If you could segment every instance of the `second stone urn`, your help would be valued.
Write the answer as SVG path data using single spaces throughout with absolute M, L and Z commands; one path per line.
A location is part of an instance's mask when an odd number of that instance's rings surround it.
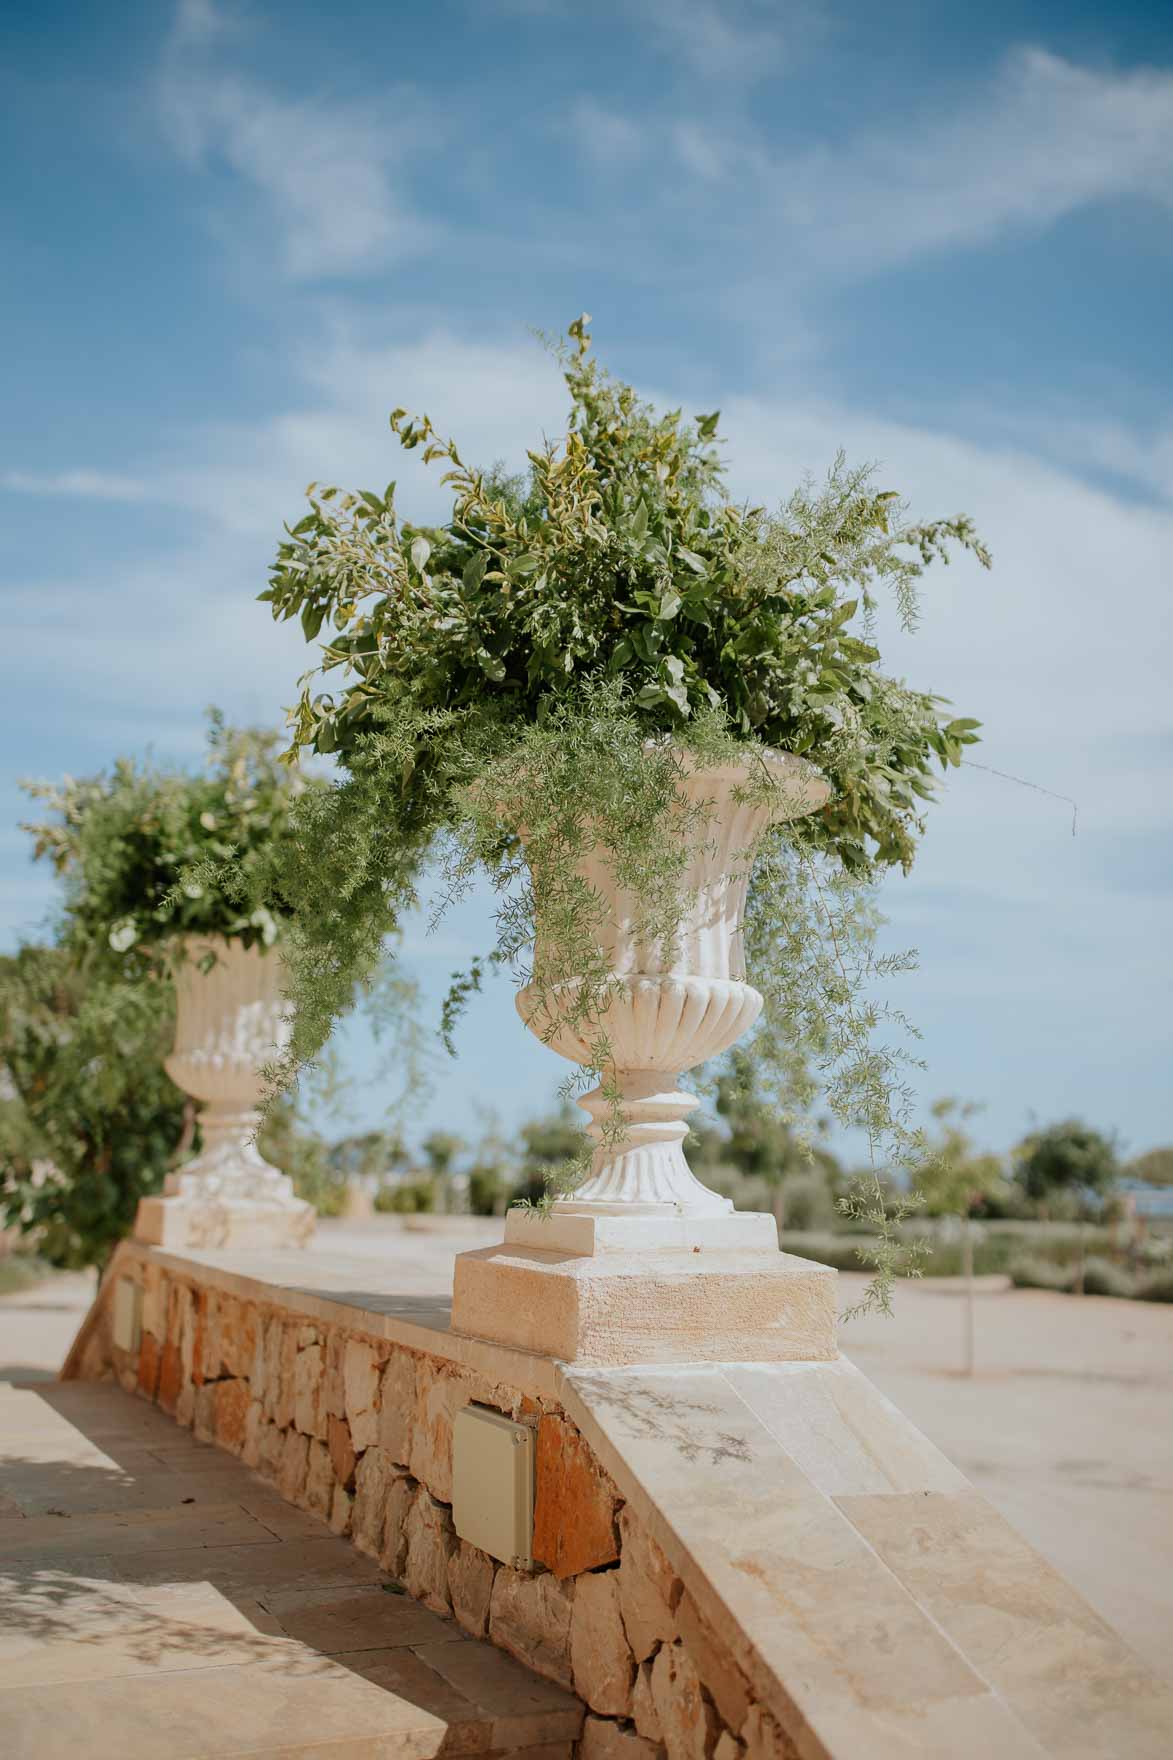
M 734 1211 L 731 1201 L 706 1189 L 689 1170 L 683 1146 L 696 1097 L 680 1085 L 679 1076 L 730 1047 L 758 1019 L 763 999 L 745 977 L 743 918 L 754 853 L 768 824 L 812 813 L 829 798 L 828 784 L 809 762 L 766 749 L 757 763 L 694 764 L 683 755 L 678 792 L 703 814 L 681 879 L 684 915 L 672 947 L 640 942 L 635 901 L 621 890 L 605 850 L 584 856 L 578 871 L 604 906 L 600 943 L 611 976 L 598 1017 L 572 1026 L 572 1011 L 532 986 L 520 992 L 517 1007 L 529 1026 L 565 1058 L 590 1066 L 593 1045 L 607 1045 L 605 1079 L 579 1102 L 588 1113 L 595 1147 L 589 1176 L 570 1196 L 556 1200 L 548 1216 L 516 1209 L 507 1217 L 504 1247 L 459 1257 L 452 1324 L 462 1330 L 576 1360 L 664 1360 L 671 1357 L 809 1356 L 809 1338 L 791 1350 L 779 1330 L 778 1277 L 792 1267 L 824 1321 L 834 1275 L 779 1254 L 774 1217 Z M 765 1302 L 738 1328 L 738 1303 L 757 1303 L 765 1286 Z M 688 1270 L 706 1273 L 703 1283 L 691 1279 L 683 1311 L 680 1275 Z
M 294 1196 L 291 1181 L 262 1158 L 255 1141 L 264 1089 L 264 1071 L 289 1041 L 289 1023 L 280 953 L 222 937 L 188 937 L 176 969 L 176 1033 L 173 1051 L 164 1061 L 168 1076 L 187 1094 L 200 1102 L 201 1152 L 167 1175 L 163 1196 L 140 1200 L 135 1232 L 138 1239 L 166 1247 L 274 1247 L 306 1245 L 316 1221 L 313 1207 Z

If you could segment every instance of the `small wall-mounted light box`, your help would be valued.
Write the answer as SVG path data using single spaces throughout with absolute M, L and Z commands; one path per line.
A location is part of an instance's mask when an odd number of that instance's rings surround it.
M 532 1569 L 532 1546 L 534 1491 L 534 1432 L 529 1426 L 492 1409 L 471 1403 L 456 1414 L 453 1433 L 453 1522 L 458 1535 L 495 1558 L 518 1569 Z
M 123 1277 L 116 1280 L 112 1309 L 112 1341 L 117 1348 L 131 1354 L 138 1353 L 141 1339 L 142 1287 L 130 1278 Z

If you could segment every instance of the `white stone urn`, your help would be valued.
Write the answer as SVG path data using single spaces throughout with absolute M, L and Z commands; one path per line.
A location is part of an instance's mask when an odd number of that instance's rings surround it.
M 603 1081 L 578 1101 L 591 1118 L 588 1132 L 596 1144 L 589 1176 L 570 1196 L 556 1201 L 549 1221 L 511 1211 L 506 1237 L 591 1253 L 617 1232 L 605 1219 L 622 1222 L 626 1244 L 722 1242 L 730 1246 L 751 1245 L 766 1224 L 777 1242 L 772 1219 L 734 1214 L 732 1202 L 701 1185 L 688 1166 L 682 1147 L 697 1097 L 679 1085 L 679 1076 L 730 1047 L 758 1018 L 764 999 L 745 979 L 742 921 L 754 852 L 768 824 L 812 813 L 829 798 L 830 787 L 811 763 L 765 748 L 760 756 L 772 786 L 767 798 L 760 791 L 761 768 L 748 762 L 693 766 L 685 756 L 679 788 L 690 804 L 706 804 L 709 811 L 681 880 L 688 904 L 674 948 L 640 944 L 635 935 L 635 902 L 618 887 L 606 850 L 585 855 L 577 871 L 605 905 L 601 944 L 612 977 L 608 999 L 599 1016 L 579 1030 L 556 1018 L 533 984 L 520 991 L 516 1003 L 523 1020 L 561 1055 L 583 1065 L 592 1063 L 590 1044 L 605 1038 L 612 1056 Z M 649 1226 L 629 1227 L 642 1218 Z
M 135 1235 L 164 1246 L 304 1245 L 314 1230 L 313 1207 L 294 1197 L 291 1180 L 264 1160 L 255 1143 L 264 1088 L 263 1070 L 289 1042 L 289 1006 L 283 996 L 284 970 L 279 952 L 225 937 L 187 937 L 174 973 L 177 1007 L 175 1043 L 163 1066 L 177 1086 L 200 1103 L 201 1153 L 167 1175 L 163 1197 L 141 1200 Z

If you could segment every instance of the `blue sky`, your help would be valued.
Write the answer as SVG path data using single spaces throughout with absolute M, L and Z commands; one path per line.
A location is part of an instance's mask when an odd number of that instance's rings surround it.
M 985 722 L 977 761 L 1079 800 L 1078 836 L 1064 804 L 973 768 L 951 776 L 913 877 L 885 886 L 892 945 L 918 947 L 922 966 L 898 997 L 925 1034 L 924 1100 L 949 1092 L 984 1103 L 983 1136 L 1002 1147 L 1037 1120 L 1078 1111 L 1137 1151 L 1173 1137 L 1170 1060 L 1173 726 L 1169 595 L 1173 536 L 1173 6 L 730 0 L 439 0 L 434 4 L 133 4 L 10 0 L 0 19 L 4 385 L 0 464 L 7 736 L 0 757 L 3 940 L 35 933 L 52 903 L 51 877 L 29 866 L 17 777 L 88 773 L 125 750 L 194 761 L 210 701 L 239 721 L 277 723 L 308 656 L 254 601 L 279 532 L 310 478 L 401 483 L 401 505 L 429 516 L 443 509 L 435 485 L 395 455 L 385 413 L 425 406 L 473 458 L 519 460 L 537 431 L 559 431 L 558 375 L 529 334 L 590 310 L 600 353 L 648 393 L 696 410 L 721 405 L 734 485 L 769 500 L 836 454 L 875 461 L 920 513 L 972 512 L 996 554 L 991 577 L 962 562 L 931 580 L 917 637 L 890 632 L 890 665 Z M 501 985 L 475 1004 L 457 1062 L 411 1108 L 415 1132 L 443 1122 L 473 1135 L 487 1107 L 507 1125 L 546 1104 L 561 1075 L 556 1058 L 528 1040 Z M 488 924 L 484 898 L 465 904 L 433 937 L 413 925 L 406 955 L 433 1001 Z M 354 1081 L 346 1123 L 376 1122 L 387 1086 L 357 1025 L 342 1037 Z

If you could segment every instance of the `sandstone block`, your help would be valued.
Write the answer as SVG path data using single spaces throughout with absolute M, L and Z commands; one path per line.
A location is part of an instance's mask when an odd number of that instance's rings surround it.
M 353 1487 L 356 1462 L 356 1454 L 353 1447 L 349 1427 L 345 1419 L 330 1412 L 327 1418 L 327 1441 L 335 1474 L 339 1483 L 349 1490 Z
M 610 1717 L 626 1717 L 630 1712 L 635 1663 L 627 1641 L 620 1609 L 617 1572 L 586 1573 L 576 1580 L 571 1625 L 571 1659 L 575 1692 L 595 1711 Z
M 216 1382 L 208 1382 L 196 1388 L 193 1416 L 193 1433 L 197 1440 L 209 1442 L 214 1441 L 215 1404 Z
M 141 1333 L 136 1379 L 138 1391 L 151 1401 L 155 1398 L 159 1380 L 161 1357 L 161 1345 L 155 1335 L 144 1328 Z
M 177 1341 L 171 1338 L 162 1347 L 157 1394 L 157 1399 L 161 1408 L 171 1415 L 175 1414 L 183 1382 L 183 1371 L 181 1349 Z
M 248 1381 L 233 1379 L 218 1381 L 210 1385 L 213 1396 L 213 1431 L 216 1442 L 222 1447 L 238 1455 L 243 1451 L 250 1398 Z
M 294 1424 L 303 1434 L 325 1440 L 326 1428 L 320 1409 L 323 1363 L 321 1346 L 315 1343 L 299 1350 L 294 1367 Z
M 662 1751 L 658 1744 L 643 1737 L 634 1729 L 609 1719 L 588 1715 L 584 1724 L 578 1750 L 579 1760 L 656 1760 Z
M 335 1479 L 330 1454 L 325 1444 L 316 1438 L 311 1438 L 309 1443 L 305 1497 L 305 1508 L 327 1519 L 331 1516 Z
M 177 1399 L 175 1414 L 176 1422 L 187 1429 L 192 1426 L 194 1418 L 196 1388 L 193 1382 L 189 1380 L 185 1380 L 180 1389 Z
M 651 1674 L 652 1694 L 669 1760 L 711 1760 L 720 1729 L 713 1707 L 703 1693 L 696 1667 L 681 1645 L 662 1645 L 655 1657 Z
M 573 1681 L 570 1653 L 570 1634 L 575 1582 L 562 1583 L 550 1573 L 529 1576 L 502 1565 L 495 1574 L 490 1604 L 489 1633 L 492 1640 L 536 1672 L 571 1690 Z
M 741 1741 L 739 1745 L 749 1760 L 798 1760 L 798 1749 L 776 1722 L 760 1705 L 753 1705 L 741 1730 Z
M 402 1476 L 402 1471 L 377 1446 L 366 1450 L 358 1464 L 355 1476 L 355 1497 L 352 1514 L 352 1534 L 356 1547 L 377 1559 L 383 1550 L 385 1524 L 391 1489 Z
M 198 1291 L 198 1378 L 204 1381 L 217 1379 L 220 1371 L 219 1319 L 221 1297 L 216 1291 L 205 1288 Z
M 257 1323 L 256 1309 L 253 1303 L 230 1298 L 222 1298 L 219 1325 L 219 1346 L 222 1372 L 233 1377 L 248 1377 L 251 1372 L 255 1346 Z
M 330 1529 L 336 1534 L 345 1535 L 350 1532 L 353 1501 L 351 1494 L 340 1484 L 335 1483 L 330 1518 Z
M 452 1610 L 459 1624 L 475 1638 L 486 1637 L 492 1586 L 496 1568 L 495 1562 L 490 1556 L 466 1541 L 461 1541 L 449 1560 L 448 1584 Z
M 713 1760 L 740 1760 L 746 1751 L 741 1741 L 728 1730 L 724 1730 L 715 1744 Z
M 304 1495 L 308 1466 L 309 1438 L 292 1428 L 284 1432 L 278 1479 L 280 1493 L 288 1502 L 300 1503 Z
M 680 1596 L 676 1616 L 680 1639 L 695 1664 L 701 1680 L 724 1722 L 733 1730 L 740 1729 L 750 1708 L 752 1696 L 748 1681 L 735 1661 L 729 1647 L 700 1612 L 691 1595 L 685 1590 Z
M 399 1476 L 392 1483 L 387 1494 L 382 1545 L 378 1560 L 388 1574 L 402 1580 L 406 1566 L 407 1546 L 407 1518 L 418 1491 L 417 1482 L 405 1471 L 400 1471 Z
M 406 1518 L 406 1559 L 404 1581 L 409 1593 L 438 1613 L 446 1614 L 449 1610 L 448 1573 L 449 1562 L 457 1544 L 449 1510 L 435 1501 L 424 1488 L 420 1487 Z
M 629 1643 L 636 1659 L 642 1662 L 651 1656 L 657 1644 L 672 1642 L 678 1633 L 674 1608 L 681 1593 L 681 1585 L 663 1552 L 626 1504 L 618 1516 L 621 1541 L 619 1577 L 620 1604 Z
M 533 1557 L 562 1578 L 614 1562 L 621 1555 L 616 1523 L 618 1500 L 613 1484 L 574 1425 L 560 1416 L 546 1415 L 539 1421 L 535 1457 L 535 1503 Z
M 345 1411 L 355 1449 L 359 1452 L 378 1442 L 379 1367 L 372 1346 L 363 1340 L 350 1339 L 346 1343 L 343 1364 Z
M 327 1335 L 324 1346 L 325 1356 L 322 1401 L 326 1415 L 342 1419 L 345 1415 L 344 1357 L 346 1345 L 346 1335 L 338 1329 L 333 1329 Z
M 284 1447 L 285 1433 L 274 1422 L 263 1420 L 258 1441 L 258 1470 L 265 1476 L 274 1480 L 279 1478 Z
M 658 1712 L 655 1705 L 651 1684 L 652 1664 L 649 1660 L 639 1664 L 634 1683 L 632 1695 L 632 1717 L 637 1731 L 651 1742 L 658 1744 L 664 1739 Z
M 274 1420 L 284 1431 L 294 1423 L 296 1365 L 298 1353 L 296 1323 L 282 1322 L 280 1328 L 278 1367 L 272 1414 Z
M 167 1281 L 158 1265 L 147 1262 L 143 1267 L 142 1290 L 141 1326 L 143 1333 L 149 1333 L 160 1345 L 165 1335 L 168 1310 L 168 1296 Z
M 261 1402 L 253 1396 L 250 1400 L 246 1418 L 242 1457 L 247 1466 L 254 1468 L 259 1466 L 262 1437 L 265 1424 Z
M 416 1358 L 406 1350 L 398 1349 L 393 1351 L 383 1370 L 380 1395 L 377 1442 L 391 1458 L 403 1465 L 410 1464 L 413 1422 L 416 1402 Z

